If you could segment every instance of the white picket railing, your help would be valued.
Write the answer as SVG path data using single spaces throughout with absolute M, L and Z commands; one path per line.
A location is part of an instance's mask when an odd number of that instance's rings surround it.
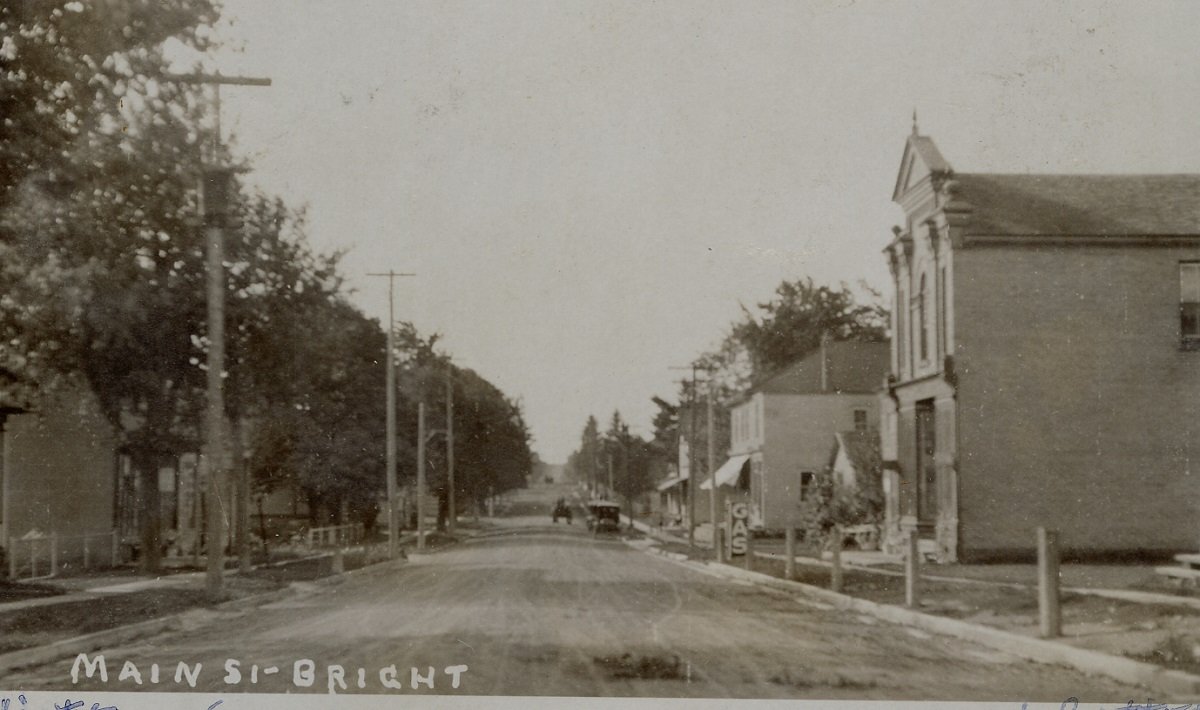
M 57 576 L 64 568 L 77 566 L 83 570 L 118 566 L 122 562 L 118 535 L 115 531 L 65 536 L 52 532 L 48 534 L 32 534 L 20 537 L 9 537 L 6 550 L 9 580 L 36 579 Z
M 330 547 L 344 547 L 359 544 L 364 539 L 364 529 L 362 523 L 334 526 L 316 527 L 308 530 L 307 541 L 309 548 Z

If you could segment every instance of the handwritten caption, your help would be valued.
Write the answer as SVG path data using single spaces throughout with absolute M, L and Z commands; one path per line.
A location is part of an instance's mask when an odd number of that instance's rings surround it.
M 361 667 L 354 669 L 338 664 L 329 664 L 320 669 L 315 661 L 308 659 L 297 659 L 288 667 L 251 665 L 247 667 L 238 659 L 225 659 L 220 671 L 224 685 L 235 686 L 244 684 L 255 685 L 267 677 L 290 672 L 292 684 L 298 688 L 313 688 L 320 680 L 331 695 L 352 685 L 359 689 L 378 687 L 388 690 L 431 690 L 448 688 L 459 689 L 464 675 L 470 669 L 464 664 L 447 666 L 439 672 L 433 666 L 409 668 L 407 676 L 394 664 L 371 670 Z M 164 676 L 162 667 L 157 663 L 139 666 L 132 661 L 125 660 L 116 676 L 116 683 L 130 683 L 137 686 L 170 683 L 196 688 L 204 671 L 204 664 L 180 662 L 174 667 L 174 672 Z M 78 684 L 82 678 L 97 678 L 100 682 L 109 683 L 109 663 L 104 655 L 91 656 L 80 652 L 73 662 L 70 675 L 73 684 Z M 9 710 L 6 704 L 0 710 Z

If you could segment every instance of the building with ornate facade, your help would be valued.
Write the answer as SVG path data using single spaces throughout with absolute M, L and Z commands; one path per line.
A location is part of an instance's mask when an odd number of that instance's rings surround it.
M 1197 546 L 1195 522 L 1200 506 L 1200 175 L 1058 175 L 957 173 L 930 139 L 914 131 L 906 142 L 893 196 L 906 217 L 885 250 L 893 279 L 891 376 L 882 403 L 882 446 L 888 502 L 887 539 L 893 547 L 902 533 L 915 528 L 937 559 L 967 561 L 1032 556 L 1038 525 L 1058 529 L 1068 556 L 1156 555 Z

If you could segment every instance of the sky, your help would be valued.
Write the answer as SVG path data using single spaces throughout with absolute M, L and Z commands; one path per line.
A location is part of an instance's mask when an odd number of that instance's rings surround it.
M 390 269 L 418 275 L 396 281 L 396 317 L 443 336 L 445 350 L 521 402 L 539 454 L 547 461 L 565 461 L 591 413 L 603 422 L 618 409 L 638 434 L 651 434 L 652 395 L 674 398 L 680 367 L 717 344 L 743 305 L 765 301 L 784 278 L 885 288 L 888 275 L 882 252 L 901 213 L 889 200 L 913 114 L 955 169 L 965 172 L 1200 172 L 1199 2 L 803 2 L 711 2 L 706 0 L 437 2 L 380 0 L 224 0 L 224 19 L 215 32 L 227 46 L 210 57 L 210 69 L 272 78 L 272 87 L 223 89 L 223 122 L 261 187 L 307 209 L 309 238 L 321 251 L 344 250 L 343 270 L 364 312 L 387 322 L 387 282 L 365 274 Z

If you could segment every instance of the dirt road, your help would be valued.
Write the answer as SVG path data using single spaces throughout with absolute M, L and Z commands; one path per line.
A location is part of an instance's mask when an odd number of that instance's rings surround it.
M 326 692 L 331 682 L 337 692 L 616 696 L 960 699 L 1059 702 L 1074 695 L 1085 701 L 1125 702 L 1151 693 L 1064 669 L 1035 664 L 962 642 L 890 625 L 866 617 L 807 606 L 782 595 L 718 579 L 636 550 L 615 537 L 592 539 L 577 515 L 574 525 L 550 525 L 550 503 L 559 491 L 543 489 L 525 493 L 491 531 L 448 549 L 412 559 L 408 564 L 249 611 L 222 613 L 195 628 L 103 651 L 108 683 L 78 664 L 79 685 L 72 685 L 72 658 L 4 677 L 6 687 L 179 691 L 191 690 L 186 673 L 176 677 L 178 663 L 202 664 L 195 677 L 197 691 Z M 227 659 L 234 659 L 239 677 L 227 672 Z M 158 664 L 159 683 L 151 682 L 152 664 Z M 143 679 L 137 686 L 131 665 Z

